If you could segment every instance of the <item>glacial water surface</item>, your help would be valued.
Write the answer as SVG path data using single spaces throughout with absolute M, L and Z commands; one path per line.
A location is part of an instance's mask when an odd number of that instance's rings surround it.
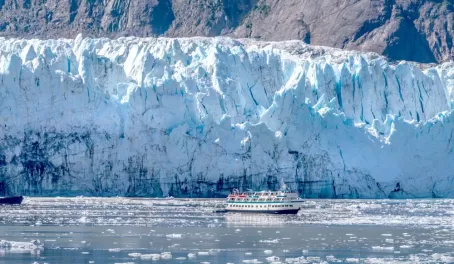
M 299 215 L 227 214 L 212 214 L 212 207 L 223 200 L 189 199 L 76 198 L 26 198 L 21 206 L 0 206 L 0 264 L 45 263 L 53 264 L 66 263 L 217 263 L 454 263 L 454 200 L 308 200 Z

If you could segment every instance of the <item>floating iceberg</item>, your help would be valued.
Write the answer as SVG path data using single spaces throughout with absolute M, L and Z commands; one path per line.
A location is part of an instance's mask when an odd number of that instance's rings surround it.
M 29 242 L 18 242 L 14 241 L 0 240 L 0 248 L 19 248 L 28 249 L 43 248 L 44 246 L 45 245 L 38 240 L 33 240 Z

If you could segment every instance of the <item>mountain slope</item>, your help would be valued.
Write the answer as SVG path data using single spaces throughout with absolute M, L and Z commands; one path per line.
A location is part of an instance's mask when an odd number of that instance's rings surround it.
M 167 36 L 171 37 L 214 36 L 225 35 L 240 38 L 252 37 L 262 40 L 283 40 L 298 39 L 310 44 L 321 45 L 353 50 L 372 51 L 385 55 L 394 60 L 406 60 L 422 62 L 439 62 L 451 60 L 454 55 L 453 43 L 454 31 L 454 6 L 452 0 L 318 0 L 194 0 L 189 1 L 171 0 L 109 0 L 105 1 L 71 0 L 2 0 L 0 4 L 0 35 L 31 38 L 35 37 L 46 38 L 73 37 L 79 33 L 98 37 L 102 36 L 113 37 L 130 35 L 137 36 Z

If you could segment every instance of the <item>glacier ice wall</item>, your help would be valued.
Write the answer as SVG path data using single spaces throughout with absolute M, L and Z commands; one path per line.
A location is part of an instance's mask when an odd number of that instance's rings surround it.
M 192 38 L 184 39 L 150 38 L 90 39 L 79 36 L 74 40 L 32 40 L 0 39 L 0 194 L 49 195 L 106 195 L 203 197 L 224 195 L 233 188 L 276 189 L 281 179 L 305 197 L 352 198 L 454 197 L 454 160 L 453 147 L 454 119 L 451 109 L 454 98 L 454 63 L 448 63 L 431 68 L 406 62 L 394 64 L 377 55 L 310 46 L 298 41 L 276 42 L 262 42 L 224 38 Z

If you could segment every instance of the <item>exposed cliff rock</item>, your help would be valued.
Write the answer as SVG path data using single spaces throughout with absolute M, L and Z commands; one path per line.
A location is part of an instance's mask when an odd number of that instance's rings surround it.
M 454 33 L 454 0 L 261 0 L 89 0 L 0 0 L 0 35 L 31 38 L 36 37 L 45 38 L 74 37 L 79 33 L 99 37 L 114 37 L 130 35 L 145 37 L 162 35 L 172 37 L 226 35 L 241 38 L 249 37 L 264 40 L 280 40 L 299 39 L 311 44 L 365 51 L 373 51 L 397 60 L 408 60 L 422 62 L 438 62 L 450 60 L 454 57 L 453 43 Z

